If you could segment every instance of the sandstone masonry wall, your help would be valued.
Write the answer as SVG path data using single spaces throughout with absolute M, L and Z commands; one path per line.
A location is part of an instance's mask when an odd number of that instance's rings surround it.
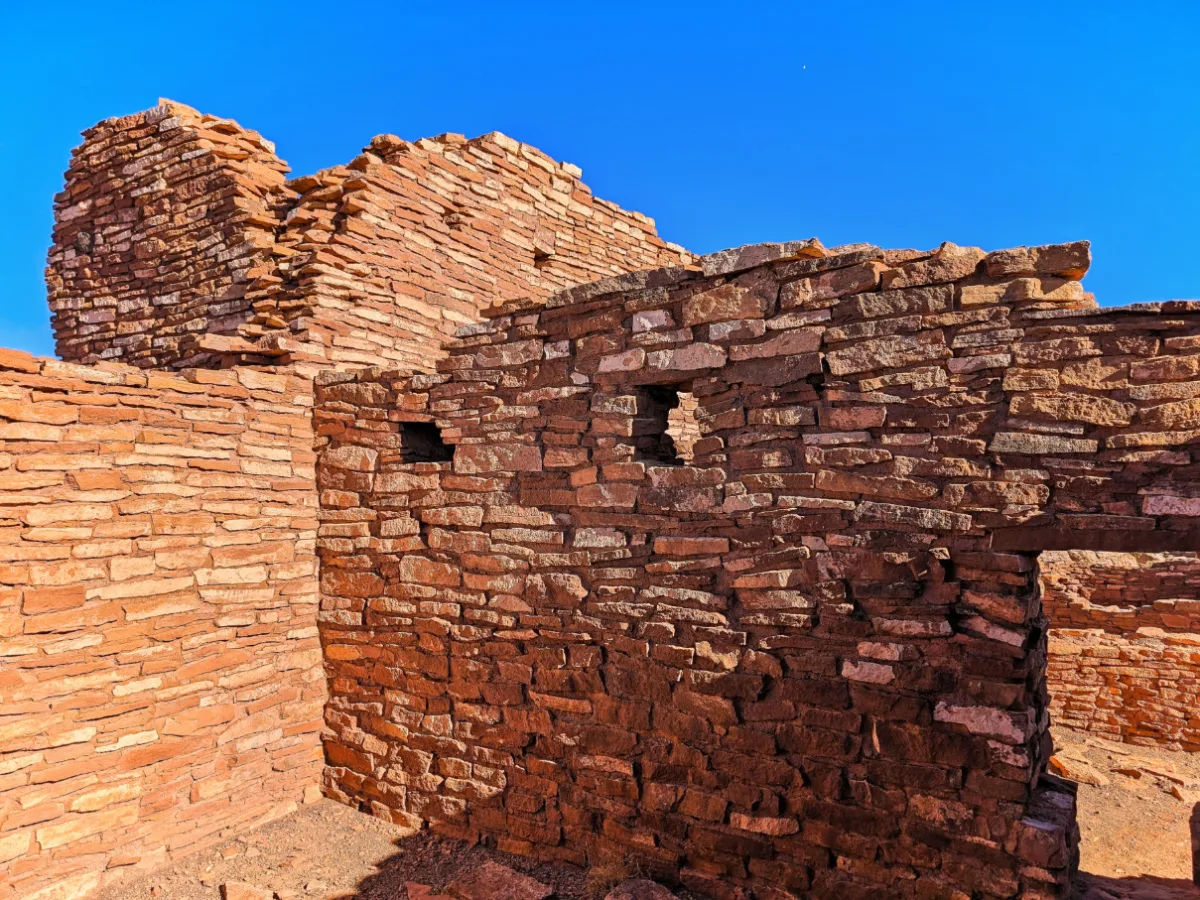
M 183 105 L 165 102 L 143 113 L 103 121 L 84 133 L 84 143 L 74 150 L 63 192 L 56 197 L 53 242 L 47 270 L 48 293 L 59 357 L 75 362 L 114 360 L 144 367 L 162 367 L 185 362 L 200 334 L 234 334 L 253 311 L 246 293 L 247 283 L 263 270 L 271 254 L 282 203 L 292 194 L 285 186 L 286 165 L 275 156 L 273 144 L 225 119 L 201 114 Z
M 760 896 L 1062 897 L 1073 851 L 1073 799 L 1042 775 L 1048 755 L 1045 620 L 1036 583 L 1036 553 L 1052 546 L 1196 546 L 1200 314 L 1186 302 L 1100 312 L 1077 283 L 1089 263 L 1086 243 L 985 253 L 948 244 L 931 254 L 800 242 L 715 253 L 696 268 L 642 273 L 567 290 L 545 305 L 515 303 L 461 333 L 436 375 L 367 371 L 319 376 L 316 408 L 322 499 L 322 630 L 330 681 L 327 789 L 351 803 L 467 836 L 490 835 L 508 850 L 581 860 L 626 859 L 717 897 L 747 885 Z M 661 457 L 663 389 L 696 396 L 699 436 L 691 466 Z M 429 423 L 454 448 L 452 461 L 429 454 Z
M 309 380 L 284 371 L 149 373 L 114 364 L 86 367 L 0 350 L 0 835 L 0 897 L 73 898 L 133 870 L 152 868 L 291 810 L 316 785 L 323 762 L 319 739 L 325 688 L 317 630 L 316 521 Z
M 1112 737 L 1193 746 L 1191 714 L 1165 711 L 1195 701 L 1192 609 L 1193 569 L 1178 554 L 1200 547 L 1200 304 L 1178 302 L 1099 311 L 1079 283 L 1089 261 L 1087 243 L 991 252 L 947 244 L 930 253 L 802 242 L 741 248 L 699 259 L 657 238 L 651 220 L 592 197 L 576 169 L 499 134 L 407 141 L 381 135 L 351 163 L 288 182 L 271 143 L 233 123 L 165 102 L 152 111 L 99 123 L 75 154 L 59 201 L 47 280 L 60 354 L 89 368 L 0 351 L 0 816 L 0 896 L 63 900 L 289 810 L 315 781 L 324 683 L 316 639 L 315 518 L 319 489 L 327 792 L 379 815 L 497 842 L 507 850 L 585 862 L 621 860 L 715 897 L 1036 898 L 1065 896 L 1077 840 L 1070 787 L 1046 775 L 1049 715 Z M 1156 552 L 1137 576 L 1100 551 Z M 311 374 L 367 366 L 319 376 L 315 436 L 323 451 L 314 486 Z
M 75 151 L 57 207 L 47 280 L 59 353 L 84 367 L 0 351 L 0 655 L 8 664 L 0 680 L 0 897 L 75 898 L 128 871 L 156 866 L 287 811 L 315 789 L 322 758 L 318 738 L 325 688 L 318 641 L 311 375 L 318 369 L 381 362 L 428 370 L 457 326 L 477 321 L 485 304 L 549 295 L 562 287 L 631 270 L 690 261 L 692 255 L 657 238 L 652 220 L 593 197 L 576 169 L 497 133 L 469 141 L 453 134 L 414 143 L 383 135 L 350 164 L 289 182 L 271 143 L 232 122 L 163 100 L 154 110 L 99 123 Z M 116 363 L 179 374 L 144 374 Z
M 241 332 L 259 346 L 287 346 L 293 359 L 343 367 L 384 364 L 429 371 L 458 327 L 478 320 L 480 307 L 530 296 L 545 299 L 558 290 L 605 276 L 688 261 L 690 254 L 657 238 L 652 220 L 593 197 L 574 166 L 558 163 L 530 146 L 495 132 L 470 141 L 453 134 L 411 143 L 381 135 L 353 163 L 290 183 L 301 192 L 278 239 L 275 270 L 252 286 L 258 315 Z
M 1048 679 L 1055 722 L 1113 740 L 1195 751 L 1200 748 L 1200 616 L 1200 556 L 1195 552 L 1166 554 L 1076 551 L 1044 553 L 1039 560 L 1045 607 L 1051 623 Z
M 593 197 L 577 169 L 496 132 L 470 141 L 454 134 L 410 143 L 385 134 L 349 164 L 284 183 L 285 164 L 275 156 L 273 145 L 234 123 L 167 102 L 142 114 L 105 121 L 86 133 L 67 173 L 67 187 L 59 199 L 48 276 L 59 354 L 69 360 L 115 359 L 147 367 L 215 366 L 234 360 L 342 368 L 384 363 L 419 370 L 429 370 L 458 326 L 478 320 L 480 306 L 529 296 L 546 298 L 559 289 L 604 276 L 690 261 L 692 255 L 657 238 L 652 220 Z

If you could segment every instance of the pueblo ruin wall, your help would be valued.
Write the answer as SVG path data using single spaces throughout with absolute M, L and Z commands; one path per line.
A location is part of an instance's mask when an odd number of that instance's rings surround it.
M 317 629 L 316 492 L 311 375 L 320 369 L 378 362 L 429 369 L 452 331 L 497 298 L 540 296 L 599 276 L 693 259 L 657 238 L 651 220 L 593 197 L 572 167 L 497 133 L 470 141 L 451 135 L 411 143 L 380 136 L 351 164 L 289 182 L 270 142 L 230 121 L 165 102 L 152 110 L 99 123 L 75 152 L 59 198 L 47 279 L 59 354 L 74 364 L 0 352 L 0 897 L 68 900 L 261 823 L 317 795 L 324 755 L 319 742 L 326 688 Z
M 1045 608 L 1053 626 L 1049 646 L 1049 680 L 1054 722 L 1112 740 L 1194 751 L 1200 750 L 1200 559 L 1196 553 L 1114 553 L 1075 551 L 1047 553 L 1040 557 Z
M 545 303 L 507 305 L 459 335 L 436 374 L 328 372 L 317 379 L 323 633 L 330 684 L 327 787 L 333 795 L 470 838 L 492 836 L 505 849 L 579 861 L 623 860 L 709 895 L 729 897 L 739 884 L 759 897 L 1042 897 L 1064 892 L 1073 853 L 1073 796 L 1047 776 L 1046 617 L 1040 603 L 1036 554 L 1050 548 L 1173 550 L 1196 546 L 1200 347 L 1200 305 L 1183 303 L 1098 311 L 1078 283 L 1089 262 L 1086 243 L 991 253 L 945 245 L 934 255 L 800 244 L 751 248 L 705 257 L 699 269 L 658 270 L 572 289 Z M 695 397 L 699 439 L 686 460 L 664 436 L 680 393 Z
M 987 253 L 948 244 L 931 253 L 801 242 L 742 248 L 699 259 L 656 236 L 651 220 L 592 197 L 575 169 L 503 136 L 375 139 L 352 163 L 290 181 L 270 142 L 234 123 L 168 103 L 88 130 L 59 195 L 47 282 L 61 362 L 0 350 L 0 900 L 70 900 L 253 826 L 323 792 L 377 815 L 553 859 L 624 863 L 714 897 L 1065 898 L 1077 842 L 1071 785 L 1045 774 L 1050 715 L 1111 735 L 1189 745 L 1188 717 L 1153 727 L 1111 703 L 1169 704 L 1182 690 L 1190 611 L 1185 556 L 1199 547 L 1200 308 L 1183 302 L 1101 310 L 1079 284 L 1089 262 L 1086 242 Z M 1180 651 L 1154 658 L 1155 684 L 1108 662 L 1157 643 Z M 1112 610 L 1114 584 L 1140 593 Z
M 604 276 L 690 261 L 692 255 L 657 238 L 652 220 L 594 197 L 580 179 L 582 171 L 496 132 L 470 141 L 452 134 L 410 143 L 389 135 L 377 136 L 354 162 L 290 181 L 272 143 L 232 122 L 165 101 L 147 112 L 99 123 L 75 152 L 55 207 L 56 221 L 47 277 L 58 352 L 63 359 L 84 362 L 112 360 L 149 368 L 219 365 L 222 359 L 322 367 L 384 365 L 429 369 L 456 328 L 478 320 L 478 308 L 502 300 L 539 296 Z
M 153 867 L 295 809 L 323 767 L 319 734 L 326 691 L 317 629 L 316 494 L 314 490 L 310 379 L 252 370 L 159 374 L 112 365 L 85 367 L 3 351 L 0 355 L 0 848 L 1 896 L 76 897 L 99 885 L 107 872 Z

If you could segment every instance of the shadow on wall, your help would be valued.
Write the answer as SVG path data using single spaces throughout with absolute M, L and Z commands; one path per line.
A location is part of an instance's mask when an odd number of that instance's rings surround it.
M 379 865 L 377 872 L 363 879 L 354 893 L 345 895 L 346 900 L 439 900 L 446 895 L 441 893 L 451 881 L 468 874 L 488 861 L 497 862 L 552 888 L 554 900 L 602 900 L 611 888 L 627 877 L 640 877 L 645 873 L 604 868 L 587 870 L 572 865 L 541 862 L 526 857 L 510 855 L 481 845 L 471 845 L 458 841 L 438 838 L 428 832 L 396 840 L 397 852 Z M 1165 878 L 1149 875 L 1114 877 L 1080 873 L 1075 883 L 1072 900 L 1200 900 L 1200 887 L 1185 879 Z M 696 896 L 682 887 L 674 886 L 670 890 L 681 900 L 693 900 Z M 410 884 L 430 887 L 431 893 L 407 889 Z

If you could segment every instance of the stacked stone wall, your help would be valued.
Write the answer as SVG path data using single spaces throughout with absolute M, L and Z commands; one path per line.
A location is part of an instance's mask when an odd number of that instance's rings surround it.
M 58 202 L 48 278 L 59 355 L 73 361 L 119 360 L 146 367 L 220 366 L 233 361 L 347 368 L 381 363 L 429 370 L 458 326 L 477 321 L 482 306 L 531 296 L 545 298 L 563 288 L 605 276 L 691 261 L 691 254 L 658 238 L 652 220 L 594 197 L 573 167 L 496 132 L 470 141 L 452 134 L 412 143 L 381 135 L 353 162 L 288 182 L 272 144 L 232 122 L 166 102 L 150 111 L 97 124 L 75 152 Z
M 688 261 L 691 255 L 657 238 L 652 220 L 594 197 L 580 179 L 581 171 L 497 132 L 469 141 L 453 134 L 409 143 L 392 136 L 379 136 L 353 163 L 292 182 L 301 193 L 278 240 L 277 268 L 253 286 L 259 316 L 242 330 L 245 336 L 263 346 L 283 340 L 295 359 L 342 367 L 382 364 L 429 371 L 458 327 L 478 321 L 481 307 L 531 296 L 544 299 L 561 289 L 605 276 Z
M 1113 740 L 1193 751 L 1200 750 L 1200 581 L 1200 557 L 1195 553 L 1116 553 L 1075 551 L 1043 553 L 1039 560 L 1045 607 L 1051 623 L 1048 677 L 1053 719 L 1058 724 Z
M 46 276 L 58 354 L 62 359 L 83 362 L 110 360 L 151 368 L 186 363 L 201 335 L 234 334 L 253 312 L 246 286 L 265 270 L 281 220 L 279 208 L 292 193 L 285 185 L 286 166 L 275 156 L 273 144 L 225 119 L 201 114 L 183 105 L 164 102 L 145 112 L 101 122 L 84 133 L 84 143 L 74 150 L 64 189 L 55 201 L 55 226 Z
M 330 795 L 383 816 L 546 857 L 629 865 L 716 897 L 1064 897 L 1075 855 L 1071 789 L 1045 774 L 1050 713 L 1100 734 L 1191 747 L 1193 688 L 1194 549 L 1200 544 L 1200 307 L 1182 302 L 1099 311 L 1079 283 L 1089 261 L 1086 243 L 991 252 L 947 244 L 930 253 L 802 242 L 741 248 L 699 259 L 658 239 L 651 221 L 593 197 L 574 168 L 504 136 L 375 139 L 354 162 L 289 182 L 271 144 L 230 122 L 169 103 L 89 130 L 59 197 L 48 281 L 60 354 L 90 367 L 0 353 L 0 896 L 64 900 L 292 809 L 320 771 L 321 635 L 328 677 L 325 787 Z M 1135 571 L 1095 551 L 1145 551 Z M 322 567 L 318 591 L 314 553 L 319 502 Z
M 316 510 L 310 380 L 282 371 L 151 373 L 112 364 L 86 367 L 0 350 L 0 897 L 75 898 L 132 871 L 150 869 L 292 810 L 317 785 L 323 761 L 319 738 L 325 689 L 317 631 Z
M 152 868 L 285 812 L 315 789 L 322 760 L 318 738 L 325 687 L 317 638 L 316 524 L 311 375 L 318 369 L 381 362 L 430 369 L 455 328 L 478 320 L 482 306 L 550 293 L 582 281 L 693 258 L 656 237 L 652 220 L 593 197 L 576 169 L 497 133 L 470 141 L 452 135 L 411 143 L 384 135 L 352 163 L 288 183 L 272 144 L 232 122 L 165 101 L 152 110 L 102 122 L 84 134 L 59 196 L 47 280 L 59 353 L 84 367 L 0 350 L 0 659 L 0 897 L 76 898 L 133 870 Z
M 328 789 L 349 802 L 470 837 L 491 836 L 507 849 L 580 861 L 624 859 L 718 897 L 746 885 L 758 896 L 1060 896 L 1072 862 L 1073 801 L 1042 775 L 1049 750 L 1044 618 L 1036 581 L 1036 554 L 1047 547 L 1134 544 L 1160 549 L 1194 545 L 1200 504 L 1195 477 L 1200 314 L 1186 302 L 1100 312 L 1078 283 L 1089 262 L 1086 243 L 990 253 L 947 245 L 930 254 L 856 246 L 828 252 L 813 242 L 745 248 L 704 258 L 701 269 L 650 272 L 579 287 L 541 304 L 514 304 L 461 333 L 436 375 L 368 371 L 318 377 L 323 638 L 330 675 Z M 696 396 L 699 438 L 690 466 L 658 457 L 663 389 Z M 406 422 L 436 423 L 454 459 L 416 461 Z

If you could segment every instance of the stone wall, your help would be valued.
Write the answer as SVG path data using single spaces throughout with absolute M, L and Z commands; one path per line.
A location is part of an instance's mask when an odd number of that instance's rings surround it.
M 739 248 L 699 259 L 657 238 L 651 220 L 592 197 L 576 169 L 504 136 L 375 139 L 354 162 L 290 181 L 271 144 L 234 123 L 168 103 L 88 130 L 59 197 L 48 281 L 60 354 L 89 368 L 0 352 L 0 896 L 63 900 L 291 809 L 317 778 L 322 699 L 314 544 L 319 490 L 327 792 L 377 814 L 547 857 L 631 865 L 715 897 L 976 898 L 1064 896 L 1077 840 L 1070 787 L 1046 775 L 1049 715 L 1112 736 L 1192 747 L 1192 683 L 1190 596 L 1163 596 L 1196 584 L 1178 553 L 1200 547 L 1200 304 L 1179 302 L 1100 311 L 1079 284 L 1089 261 L 1087 243 L 984 253 L 947 244 L 930 253 L 802 242 Z M 1151 577 L 1078 550 L 1157 552 Z M 316 430 L 322 461 L 313 483 L 312 373 L 363 367 L 319 376 Z
M 652 220 L 593 197 L 577 167 L 557 162 L 530 146 L 494 132 L 469 141 L 452 134 L 410 143 L 389 135 L 377 137 L 353 163 L 291 182 L 300 194 L 278 239 L 275 270 L 252 286 L 258 314 L 241 332 L 261 347 L 285 340 L 293 358 L 344 367 L 383 364 L 429 371 L 458 326 L 478 321 L 483 306 L 529 296 L 545 299 L 558 290 L 604 276 L 690 261 L 690 254 L 657 238 Z
M 1054 722 L 1113 740 L 1200 751 L 1200 628 L 1200 555 L 1194 552 L 1168 554 L 1073 551 L 1044 553 L 1039 560 L 1046 611 L 1051 623 L 1048 676 Z
M 531 296 L 545 298 L 564 287 L 622 272 L 688 262 L 690 254 L 657 238 L 652 220 L 593 197 L 577 169 L 496 132 L 470 141 L 452 134 L 410 143 L 389 135 L 377 137 L 354 162 L 284 183 L 285 164 L 275 156 L 273 145 L 236 124 L 166 101 L 148 112 L 99 123 L 75 152 L 58 203 L 48 277 L 59 355 L 71 361 L 119 360 L 146 367 L 214 366 L 231 359 L 324 368 L 383 364 L 428 370 L 457 326 L 476 321 L 482 305 Z
M 254 311 L 245 289 L 270 261 L 283 203 L 293 195 L 285 186 L 286 165 L 275 156 L 273 144 L 231 122 L 165 101 L 143 113 L 105 120 L 84 133 L 85 142 L 74 150 L 63 192 L 56 197 L 54 234 L 47 273 L 48 292 L 59 357 L 74 361 L 118 360 L 147 368 L 178 364 L 190 355 L 185 348 L 205 334 L 232 334 Z
M 577 169 L 497 133 L 469 141 L 451 134 L 412 143 L 380 136 L 353 163 L 289 182 L 271 143 L 232 122 L 163 100 L 154 110 L 98 123 L 75 151 L 57 207 L 47 280 L 59 353 L 79 366 L 0 350 L 0 658 L 0 897 L 73 898 L 136 869 L 151 868 L 283 813 L 316 788 L 322 757 L 318 739 L 325 688 L 317 636 L 316 526 L 311 375 L 319 369 L 385 362 L 418 370 L 431 368 L 450 335 L 491 303 L 541 296 L 598 277 L 694 259 L 656 236 L 653 221 L 591 196 Z
M 0 350 L 0 897 L 72 898 L 132 871 L 154 867 L 291 810 L 317 784 L 323 761 L 319 738 L 325 689 L 318 638 L 311 382 L 284 371 L 149 373 L 113 364 L 85 367 Z
M 580 860 L 624 859 L 718 897 L 749 884 L 759 897 L 812 896 L 1061 896 L 1072 852 L 1073 801 L 1042 776 L 1048 751 L 1044 618 L 1036 582 L 1036 553 L 1052 546 L 1194 547 L 1200 499 L 1196 478 L 1200 314 L 1193 303 L 1099 311 L 1077 283 L 1089 263 L 1086 243 L 990 253 L 947 245 L 932 254 L 801 243 L 734 250 L 703 259 L 701 270 L 662 270 L 586 285 L 539 304 L 513 304 L 461 334 L 435 376 L 370 370 L 318 377 L 323 637 L 330 679 L 327 789 L 351 803 L 467 836 L 489 835 L 509 850 Z M 696 396 L 699 439 L 690 466 L 663 456 L 664 391 Z M 430 424 L 451 449 L 430 453 Z

